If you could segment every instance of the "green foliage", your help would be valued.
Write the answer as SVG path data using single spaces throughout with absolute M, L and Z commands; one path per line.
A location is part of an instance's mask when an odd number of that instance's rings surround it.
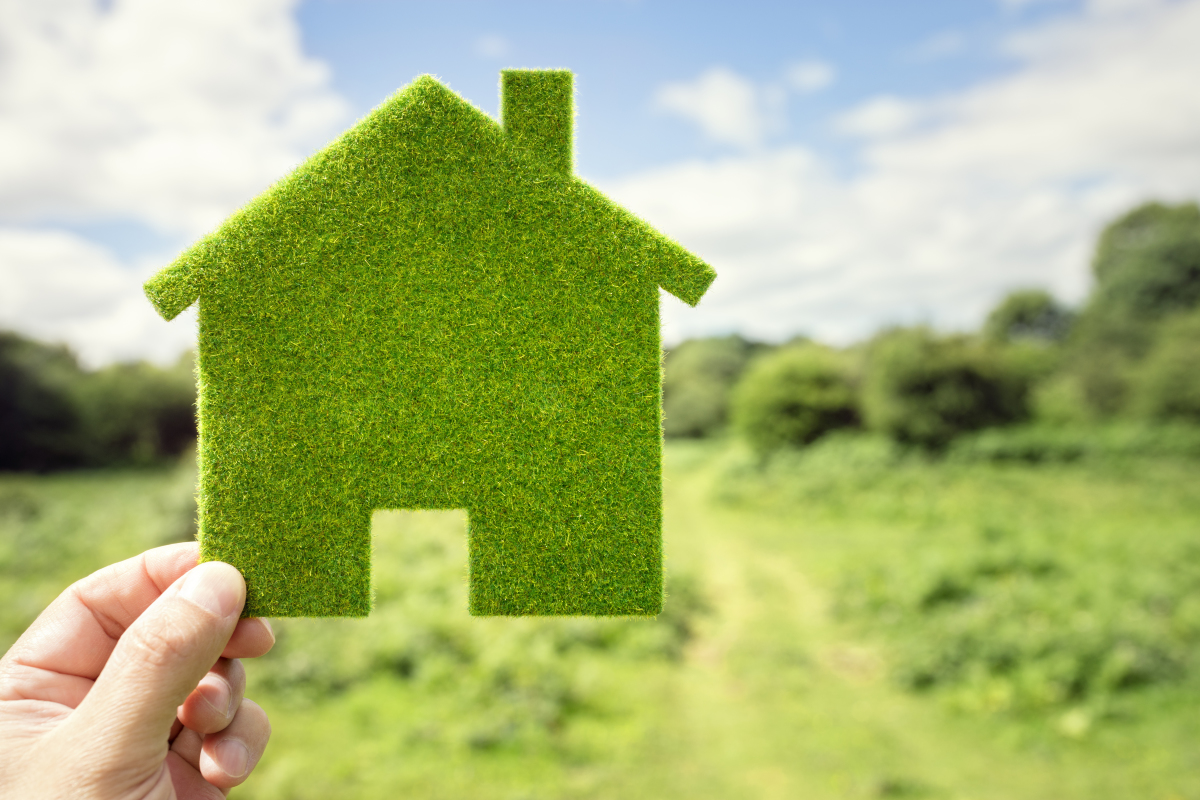
M 1134 391 L 1138 361 L 1120 350 L 1129 340 L 1122 343 L 1109 348 L 1094 342 L 1073 347 L 1065 354 L 1063 369 L 1037 389 L 1036 404 L 1039 416 L 1053 422 L 1095 424 L 1110 421 L 1120 417 L 1127 411 Z
M 925 328 L 891 331 L 878 338 L 869 349 L 863 395 L 863 409 L 868 425 L 900 442 L 933 450 L 944 449 L 954 438 L 969 431 L 1017 422 L 1028 416 L 1027 398 L 1031 376 L 995 347 L 964 336 L 938 337 Z
M 81 377 L 81 371 L 73 355 L 64 347 L 46 346 L 10 332 L 0 332 L 0 470 L 40 471 L 78 465 L 85 460 L 79 446 L 80 413 L 73 393 Z
M 535 108 L 519 114 L 512 105 L 523 98 L 552 97 L 551 114 L 569 111 L 563 72 L 505 74 L 506 119 L 524 121 L 517 138 L 431 77 L 420 77 L 236 214 L 147 283 L 147 294 L 168 318 L 199 297 L 200 531 L 203 558 L 227 561 L 242 570 L 248 583 L 247 615 L 366 615 L 370 608 L 370 512 L 378 508 L 468 509 L 472 614 L 655 614 L 662 599 L 659 286 L 694 305 L 715 277 L 710 267 L 560 168 L 565 119 L 543 125 Z M 554 143 L 549 164 L 538 149 L 547 137 Z
M 1189 424 L 1146 424 L 1125 422 L 1100 425 L 1049 425 L 1039 424 L 990 429 L 961 437 L 954 442 L 947 455 L 950 459 L 960 462 L 1020 462 L 1033 464 L 1077 461 L 1083 459 L 1118 459 L 1132 456 L 1200 459 L 1200 426 Z
M 976 545 L 903 565 L 877 563 L 847 582 L 841 594 L 841 611 L 889 631 L 895 646 L 895 677 L 910 689 L 950 689 L 957 702 L 984 710 L 1043 708 L 1097 701 L 1112 694 L 1152 684 L 1177 681 L 1186 675 L 1200 652 L 1200 550 L 1184 541 L 1169 559 L 1128 570 L 1057 546 L 1051 533 L 1018 536 L 997 528 L 987 528 Z
M 272 742 L 256 772 L 234 795 L 249 800 L 382 800 L 393 797 L 700 800 L 771 795 L 829 800 L 893 796 L 1106 800 L 1198 796 L 1200 777 L 1195 769 L 1197 658 L 1159 673 L 1148 683 L 1095 681 L 1081 698 L 1052 700 L 1057 682 L 1044 679 L 942 680 L 913 692 L 904 667 L 924 651 L 943 652 L 931 615 L 963 616 L 971 601 L 942 601 L 914 616 L 854 610 L 858 582 L 879 580 L 907 602 L 942 577 L 967 585 L 983 607 L 1027 613 L 1027 606 L 999 599 L 1006 581 L 1047 605 L 1022 618 L 1039 642 L 1048 640 L 1040 625 L 1060 624 L 1074 654 L 1097 635 L 1072 625 L 1078 614 L 1130 636 L 1138 654 L 1160 653 L 1164 617 L 1184 632 L 1195 590 L 1172 609 L 1198 559 L 1192 549 L 1200 513 L 1193 463 L 1164 458 L 1091 459 L 1042 466 L 933 459 L 876 435 L 844 430 L 761 464 L 733 442 L 676 440 L 665 447 L 666 601 L 658 620 L 468 618 L 465 613 L 467 551 L 463 514 L 376 514 L 379 603 L 370 619 L 273 620 L 280 641 L 270 656 L 247 661 L 248 693 L 272 717 Z M 193 460 L 179 468 L 0 476 L 0 617 L 7 644 L 63 587 L 94 569 L 169 539 L 189 537 Z M 988 616 L 1012 647 L 1021 623 Z M 1157 585 L 1164 593 L 1149 622 L 1140 604 Z M 1103 657 L 1127 671 L 1121 652 Z M 1062 609 L 1053 586 L 1076 606 Z
M 66 586 L 107 564 L 130 557 L 150 548 L 195 537 L 195 461 L 189 450 L 174 467 L 138 470 L 72 471 L 46 476 L 22 474 L 0 474 L 0 653 L 6 651 L 35 618 Z
M 664 434 L 668 437 L 700 438 L 712 435 L 722 430 L 728 422 L 730 393 L 751 359 L 765 349 L 765 345 L 748 341 L 737 335 L 689 340 L 669 350 L 665 355 L 663 390 Z
M 96 452 L 90 464 L 149 464 L 178 455 L 193 444 L 196 436 L 195 401 L 196 392 L 193 356 L 188 352 L 172 366 L 164 369 L 144 362 L 114 364 L 91 373 L 79 388 L 83 421 Z
M 1132 405 L 1137 413 L 1154 420 L 1183 420 L 1200 424 L 1200 313 L 1194 312 L 1189 315 L 1178 316 L 1164 322 L 1158 334 L 1156 342 L 1144 363 L 1140 366 Z
M 1200 675 L 1200 553 L 1194 534 L 1200 515 L 1200 496 L 1195 491 L 1195 458 L 1200 457 L 1200 428 L 1190 428 L 1190 448 L 1169 450 L 1189 429 L 1113 429 L 1099 433 L 1102 445 L 1033 467 L 1011 449 L 1001 458 L 963 458 L 955 451 L 945 460 L 877 446 L 865 435 L 833 437 L 760 468 L 750 460 L 730 463 L 720 480 L 724 502 L 747 514 L 771 511 L 786 519 L 789 533 L 808 538 L 809 569 L 823 572 L 835 591 L 835 613 L 869 639 L 882 642 L 888 675 L 907 690 L 932 692 L 956 706 L 974 711 L 1108 714 L 1108 709 L 1133 708 L 1140 691 L 1173 687 L 1188 695 Z M 977 437 L 1010 437 L 1014 431 L 996 430 Z M 1076 433 L 1076 443 L 1086 442 L 1087 430 Z
M 1102 420 L 1130 414 L 1147 413 L 1154 404 L 1138 386 L 1143 376 L 1156 371 L 1142 366 L 1158 339 L 1158 328 L 1166 319 L 1200 306 L 1200 210 L 1194 202 L 1173 206 L 1150 202 L 1113 221 L 1100 236 L 1093 262 L 1096 285 L 1072 332 L 1063 366 L 1049 394 L 1053 417 L 1073 417 L 1075 421 Z
M 84 371 L 66 347 L 41 344 L 12 333 L 0 332 L 0 470 L 41 471 L 70 467 L 151 464 L 175 458 L 195 440 L 194 396 L 195 386 L 190 354 L 166 370 L 144 362 L 113 365 L 94 372 Z
M 1093 262 L 1096 285 L 1089 303 L 1089 314 L 1118 317 L 1144 322 L 1154 321 L 1175 312 L 1200 306 L 1200 208 L 1193 202 L 1172 206 L 1152 202 L 1138 207 L 1107 226 L 1099 240 Z
M 278 641 L 271 654 L 260 662 L 255 683 L 265 691 L 307 703 L 323 701 L 379 679 L 401 680 L 423 694 L 453 698 L 457 715 L 440 734 L 456 744 L 480 750 L 534 743 L 554 734 L 576 716 L 591 713 L 597 702 L 580 667 L 616 660 L 677 662 L 696 622 L 709 606 L 693 581 L 670 574 L 664 613 L 654 620 L 607 619 L 475 620 L 460 612 L 466 601 L 461 569 L 466 560 L 464 519 L 460 514 L 388 513 L 376 515 L 377 557 L 388 568 L 379 574 L 375 612 L 366 620 L 282 620 L 275 623 Z
M 1070 330 L 1073 315 L 1071 311 L 1059 303 L 1045 290 L 1030 289 L 1012 292 L 990 313 L 984 325 L 983 335 L 994 342 L 1007 343 L 1017 341 L 1059 342 L 1065 339 Z
M 734 423 L 754 450 L 765 455 L 787 446 L 800 446 L 810 444 L 830 431 L 858 425 L 859 417 L 852 369 L 846 356 L 831 349 L 810 343 L 800 343 L 782 347 L 756 360 L 736 388 L 732 403 Z

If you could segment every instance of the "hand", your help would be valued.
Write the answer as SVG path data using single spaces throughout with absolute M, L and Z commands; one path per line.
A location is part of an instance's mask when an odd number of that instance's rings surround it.
M 231 565 L 213 561 L 197 566 L 198 546 L 191 543 L 158 548 L 101 570 L 71 586 L 51 604 L 0 661 L 0 798 L 69 800 L 204 800 L 223 797 L 249 775 L 264 751 L 271 730 L 263 709 L 243 697 L 246 673 L 237 658 L 262 656 L 275 641 L 266 620 L 239 618 L 246 597 L 242 575 Z

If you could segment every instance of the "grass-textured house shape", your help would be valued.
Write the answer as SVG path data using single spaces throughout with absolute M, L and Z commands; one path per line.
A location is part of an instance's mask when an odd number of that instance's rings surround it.
M 384 508 L 468 510 L 470 613 L 480 615 L 559 614 L 656 614 L 662 603 L 659 286 L 694 306 L 716 275 L 707 265 L 572 175 L 572 73 L 515 70 L 502 73 L 502 126 L 428 75 L 417 79 L 181 255 L 146 284 L 147 296 L 168 320 L 199 299 L 200 539 L 203 559 L 228 561 L 242 570 L 248 586 L 247 616 L 360 616 L 370 612 L 371 511 Z

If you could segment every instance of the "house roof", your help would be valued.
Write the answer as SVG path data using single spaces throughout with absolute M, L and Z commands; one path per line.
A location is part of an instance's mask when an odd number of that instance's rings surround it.
M 501 125 L 432 77 L 423 75 L 388 99 L 342 135 L 229 218 L 146 283 L 146 293 L 164 319 L 172 319 L 212 287 L 226 270 L 245 269 L 266 249 L 295 248 L 298 255 L 317 237 L 328 247 L 353 241 L 364 220 L 392 215 L 419 236 L 421 215 L 435 209 L 441 219 L 456 219 L 455 207 L 471 196 L 471 215 L 464 212 L 459 229 L 441 229 L 440 236 L 471 236 L 490 221 L 540 207 L 585 223 L 594 231 L 586 247 L 594 252 L 605 251 L 605 263 L 618 264 L 633 277 L 653 282 L 690 305 L 695 305 L 716 276 L 709 266 L 577 177 L 564 174 L 507 134 Z M 476 187 L 482 175 L 489 177 L 488 216 L 479 220 Z M 508 208 L 517 194 L 528 200 L 522 210 Z M 359 242 L 364 259 L 374 251 L 371 242 Z M 554 238 L 554 229 L 539 234 Z

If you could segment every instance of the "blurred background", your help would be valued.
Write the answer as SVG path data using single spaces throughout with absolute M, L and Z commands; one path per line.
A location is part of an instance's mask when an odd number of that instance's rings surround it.
M 64 586 L 106 563 L 194 535 L 194 315 L 163 323 L 140 293 L 143 280 L 413 77 L 429 72 L 496 117 L 499 69 L 562 66 L 576 71 L 576 173 L 711 263 L 720 277 L 696 310 L 663 294 L 667 604 L 656 619 L 471 619 L 465 612 L 465 518 L 459 513 L 376 513 L 377 611 L 367 620 L 280 620 L 275 651 L 249 668 L 253 696 L 271 712 L 276 735 L 258 772 L 235 797 L 696 798 L 1200 798 L 1200 207 L 1200 0 L 923 0 L 919 2 L 372 2 L 368 0 L 0 0 L 0 647 L 5 649 Z

